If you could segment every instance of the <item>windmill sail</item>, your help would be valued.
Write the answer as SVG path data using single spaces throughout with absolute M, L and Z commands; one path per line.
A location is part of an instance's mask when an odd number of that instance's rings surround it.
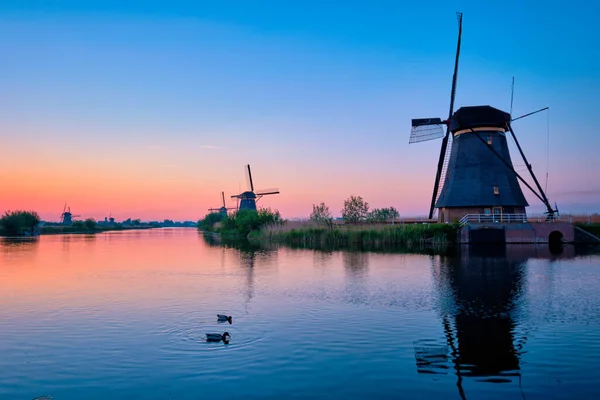
M 271 188 L 269 189 L 257 190 L 255 194 L 258 196 L 263 195 L 273 194 L 277 194 L 280 193 L 278 188 Z
M 446 133 L 442 142 L 440 154 L 432 198 L 430 206 L 429 218 L 432 219 L 436 202 L 439 196 L 439 190 L 442 174 L 443 167 L 448 150 L 448 143 L 450 135 L 450 127 L 447 125 Z M 452 118 L 454 106 L 456 90 L 461 41 L 462 33 L 462 13 L 457 13 L 459 28 L 454 70 L 451 92 L 449 112 L 448 121 Z
M 452 146 L 452 135 L 449 135 L 448 138 L 448 145 L 447 145 L 442 166 L 438 188 L 437 193 L 435 200 L 436 204 L 442 194 L 442 190 L 444 186 L 446 180 L 451 152 Z
M 443 121 L 439 118 L 428 118 L 424 119 L 413 119 L 411 133 L 409 143 L 416 143 L 440 138 L 444 137 L 444 125 Z
M 247 166 L 246 164 L 246 175 L 247 185 L 249 189 L 249 190 L 253 192 L 254 190 L 251 172 L 249 163 Z

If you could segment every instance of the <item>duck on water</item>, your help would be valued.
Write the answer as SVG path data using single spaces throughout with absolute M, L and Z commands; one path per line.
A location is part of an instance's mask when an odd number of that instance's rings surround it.
M 219 342 L 222 340 L 223 342 L 228 343 L 231 338 L 231 335 L 227 332 L 222 333 L 224 334 L 214 333 L 207 333 L 206 335 L 208 343 L 209 342 Z
M 217 320 L 223 322 L 228 321 L 231 325 L 232 323 L 232 316 L 223 315 L 221 314 L 217 314 Z

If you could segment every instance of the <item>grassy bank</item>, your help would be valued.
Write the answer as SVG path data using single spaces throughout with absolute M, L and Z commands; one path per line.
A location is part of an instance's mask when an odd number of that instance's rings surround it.
M 357 248 L 408 247 L 437 246 L 443 246 L 456 243 L 458 226 L 449 224 L 411 224 L 389 225 L 370 224 L 358 225 L 335 225 L 330 228 L 308 223 L 301 225 L 287 223 L 279 226 L 267 226 L 260 230 L 251 234 L 250 239 L 254 241 L 264 241 L 284 244 L 296 247 L 317 248 L 321 247 L 338 248 Z

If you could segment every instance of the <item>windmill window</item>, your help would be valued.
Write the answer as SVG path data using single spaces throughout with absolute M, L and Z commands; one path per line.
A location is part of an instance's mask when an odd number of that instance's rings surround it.
M 490 145 L 492 144 L 492 135 L 489 135 L 488 138 L 487 142 L 489 146 Z
M 495 195 L 499 195 L 499 190 L 498 186 L 494 186 L 493 188 L 494 192 Z

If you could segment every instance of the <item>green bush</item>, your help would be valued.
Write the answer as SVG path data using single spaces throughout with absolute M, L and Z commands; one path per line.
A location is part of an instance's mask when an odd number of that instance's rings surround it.
M 266 226 L 280 224 L 282 220 L 278 211 L 272 211 L 269 209 L 261 209 L 256 211 L 252 210 L 241 210 L 228 216 L 221 221 L 221 224 L 218 230 L 222 235 L 232 236 L 242 238 L 246 238 L 253 232 L 259 231 L 261 228 Z
M 41 220 L 36 211 L 16 210 L 18 211 L 6 211 L 0 219 L 0 224 L 6 235 L 18 235 L 22 233 L 22 231 L 27 230 L 33 231 L 39 224 Z
M 219 222 L 223 221 L 226 217 L 225 213 L 216 212 L 212 212 L 207 214 L 204 218 L 198 222 L 198 229 L 203 231 L 207 231 L 209 232 L 214 230 L 214 225 Z
M 96 222 L 93 218 L 89 218 L 84 221 L 84 226 L 86 230 L 93 231 L 96 229 Z

